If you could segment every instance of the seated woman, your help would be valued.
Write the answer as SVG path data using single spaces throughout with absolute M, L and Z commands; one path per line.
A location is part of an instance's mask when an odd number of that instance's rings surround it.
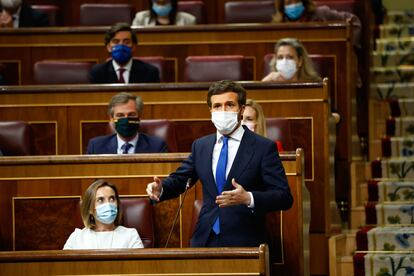
M 143 244 L 136 229 L 124 227 L 120 225 L 121 215 L 119 195 L 117 189 L 112 183 L 102 180 L 97 180 L 89 186 L 84 195 L 81 204 L 81 215 L 85 228 L 81 229 L 75 229 L 66 242 L 63 249 L 101 249 L 124 248 L 143 248 Z
M 343 11 L 339 11 L 332 9 L 325 5 L 321 6 L 316 6 L 313 0 L 275 0 L 275 13 L 273 17 L 273 22 L 279 23 L 282 22 L 319 22 L 342 21 L 346 21 L 351 23 L 353 27 L 353 46 L 359 46 L 361 27 L 361 23 L 358 17 L 351 13 Z
M 242 124 L 257 134 L 262 136 L 267 137 L 266 124 L 265 118 L 262 107 L 258 103 L 251 99 L 247 99 L 246 102 L 245 109 L 243 115 Z M 283 151 L 282 143 L 278 140 L 275 141 L 279 152 Z
M 132 23 L 133 26 L 144 26 L 167 25 L 192 25 L 196 24 L 196 18 L 192 15 L 188 13 L 184 12 L 177 12 L 177 0 L 148 0 L 151 9 L 137 12 L 135 17 Z
M 275 55 L 269 64 L 271 72 L 267 76 L 262 79 L 262 81 L 267 82 L 292 81 L 320 81 L 321 79 L 315 71 L 313 67 L 310 59 L 306 50 L 300 41 L 294 38 L 285 38 L 278 41 L 275 46 Z

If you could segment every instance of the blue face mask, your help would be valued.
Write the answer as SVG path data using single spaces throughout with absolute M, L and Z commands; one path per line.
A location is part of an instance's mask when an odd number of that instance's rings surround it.
M 118 63 L 120 64 L 124 64 L 128 62 L 131 59 L 132 55 L 132 48 L 128 46 L 122 44 L 118 44 L 114 46 L 113 45 L 111 55 L 114 60 Z
M 287 5 L 284 8 L 284 12 L 287 17 L 292 20 L 296 20 L 300 18 L 302 15 L 305 9 L 303 4 L 304 3 L 300 2 L 298 3 Z
M 118 211 L 117 205 L 113 203 L 103 203 L 105 204 L 98 205 L 96 208 L 96 219 L 102 223 L 106 224 L 110 224 L 114 222 L 116 218 Z
M 171 3 L 169 3 L 165 5 L 159 5 L 155 3 L 153 3 L 152 10 L 159 16 L 168 16 L 172 9 L 172 7 Z

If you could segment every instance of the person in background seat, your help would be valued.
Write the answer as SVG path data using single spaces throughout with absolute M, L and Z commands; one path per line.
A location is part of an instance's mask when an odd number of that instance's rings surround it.
M 267 76 L 262 79 L 262 81 L 267 82 L 294 81 L 321 81 L 321 79 L 315 71 L 311 61 L 306 50 L 300 41 L 294 38 L 283 38 L 278 41 L 275 46 L 275 55 L 269 64 L 271 72 Z
M 359 48 L 360 44 L 361 23 L 359 18 L 354 14 L 344 11 L 339 11 L 332 9 L 325 5 L 317 7 L 313 0 L 275 0 L 275 13 L 273 17 L 273 22 L 277 23 L 286 22 L 326 22 L 343 21 L 350 22 L 353 28 L 352 32 L 353 34 L 353 45 Z
M 96 137 L 90 140 L 87 149 L 87 154 L 122 154 L 145 153 L 167 152 L 167 145 L 161 138 L 142 133 L 139 132 L 139 126 L 143 108 L 143 102 L 141 98 L 132 94 L 124 92 L 120 92 L 111 98 L 108 109 L 108 113 L 111 125 L 116 132 L 115 134 Z
M 25 3 L 21 0 L 0 0 L 0 28 L 10 28 L 33 27 L 45 27 L 49 26 L 49 20 L 47 14 L 33 9 L 32 10 L 31 6 Z
M 133 58 L 133 53 L 135 52 L 138 41 L 135 33 L 131 28 L 129 24 L 123 23 L 117 23 L 108 30 L 105 36 L 105 45 L 108 52 L 111 56 L 110 60 L 104 63 L 93 66 L 89 75 L 89 79 L 90 83 L 98 84 L 115 83 L 153 83 L 160 82 L 159 71 L 155 66 Z
M 252 131 L 262 136 L 267 137 L 266 121 L 263 110 L 260 104 L 255 101 L 251 99 L 247 99 L 246 102 L 245 109 L 243 113 L 242 124 L 244 125 Z M 276 140 L 275 142 L 277 146 L 279 153 L 284 151 L 282 144 L 280 140 Z
M 168 25 L 192 25 L 196 24 L 196 18 L 192 15 L 185 12 L 181 12 L 177 11 L 177 0 L 148 0 L 150 8 L 150 10 L 146 10 L 138 12 L 135 17 L 132 23 L 133 26 L 152 26 L 161 25 L 159 26 Z
M 104 180 L 97 180 L 89 186 L 84 195 L 81 202 L 81 216 L 85 227 L 82 229 L 75 229 L 66 242 L 63 249 L 103 249 L 126 248 L 144 248 L 143 244 L 139 235 L 135 228 L 127 228 L 120 225 L 122 213 L 120 207 L 121 206 L 118 191 L 115 185 Z

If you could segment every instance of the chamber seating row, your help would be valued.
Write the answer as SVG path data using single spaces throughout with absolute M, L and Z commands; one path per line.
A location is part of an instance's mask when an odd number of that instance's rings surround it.
M 271 22 L 274 11 L 274 1 L 269 0 L 249 1 L 231 1 L 227 0 L 213 1 L 204 1 L 196 0 L 194 1 L 178 1 L 178 10 L 190 13 L 196 17 L 197 24 L 216 23 L 250 23 Z M 51 4 L 45 5 L 40 4 L 32 5 L 32 8 L 42 11 L 48 14 L 49 20 L 51 26 L 69 25 L 94 26 L 107 26 L 119 22 L 131 23 L 135 12 L 144 9 L 148 9 L 147 3 L 129 3 L 117 3 L 114 1 L 111 3 L 107 2 L 93 3 L 95 1 L 74 1 L 79 3 L 77 8 L 75 3 L 72 4 L 72 10 L 78 10 L 79 21 L 75 22 L 73 17 L 71 24 L 67 24 L 61 20 L 63 11 L 65 10 L 61 3 L 54 4 L 51 0 Z M 354 12 L 355 8 L 355 0 L 341 0 L 337 1 L 321 0 L 315 1 L 318 6 L 326 5 L 333 9 L 350 12 Z M 211 12 L 221 15 L 222 18 L 213 19 Z
M 206 55 L 204 56 L 190 56 L 185 59 L 184 82 L 191 82 L 216 81 L 223 79 L 234 80 L 253 80 L 253 69 L 254 63 L 248 58 L 242 55 Z M 91 68 L 94 64 L 93 62 L 65 61 L 44 60 L 34 63 L 34 80 L 36 84 L 85 84 L 89 83 L 88 75 Z M 335 70 L 331 70 L 335 67 L 335 60 L 332 56 L 316 55 L 309 55 L 316 71 L 323 77 L 327 77 L 330 81 L 330 91 L 335 91 L 336 85 L 336 81 Z M 158 68 L 161 82 L 172 82 L 176 81 L 176 64 L 171 64 L 171 62 L 162 56 L 155 56 L 151 57 L 134 57 Z M 270 71 L 269 64 L 274 55 L 272 52 L 263 56 L 263 75 L 258 78 L 266 76 Z
M 211 127 L 209 110 L 206 103 L 206 96 L 210 83 L 191 83 L 167 84 L 108 85 L 24 86 L 9 87 L 0 94 L 0 117 L 9 120 L 17 119 L 29 122 L 39 139 L 43 140 L 44 149 L 51 154 L 80 154 L 84 149 L 87 133 L 92 136 L 98 135 L 90 130 L 106 131 L 108 120 L 106 113 L 108 100 L 116 93 L 122 91 L 131 92 L 141 96 L 144 102 L 143 119 L 165 119 L 171 121 L 181 129 L 180 143 L 191 145 L 193 138 L 199 136 L 208 131 L 207 125 Z M 333 148 L 329 141 L 334 141 L 335 126 L 331 127 L 329 97 L 327 83 L 300 83 L 270 84 L 259 82 L 240 82 L 247 91 L 247 95 L 261 104 L 267 118 L 284 118 L 287 124 L 281 134 L 292 138 L 284 140 L 280 136 L 284 149 L 288 151 L 300 147 L 305 151 L 305 182 L 310 191 L 312 209 L 310 229 L 311 251 L 318 253 L 311 254 L 316 262 L 327 257 L 326 247 L 319 246 L 327 243 L 327 237 L 338 230 L 339 224 L 338 214 L 333 197 L 335 185 L 330 175 L 333 164 L 326 160 L 333 161 Z M 192 128 L 195 124 L 199 127 Z
M 352 112 L 351 99 L 355 92 L 355 61 L 350 40 L 352 31 L 346 23 L 286 23 L 282 24 L 241 24 L 225 25 L 181 26 L 142 28 L 136 29 L 140 41 L 136 52 L 141 56 L 155 56 L 162 55 L 166 61 L 167 72 L 176 72 L 175 76 L 170 73 L 163 75 L 170 81 L 184 82 L 185 59 L 189 56 L 207 55 L 242 55 L 251 65 L 253 80 L 258 80 L 262 78 L 264 70 L 267 66 L 264 61 L 264 56 L 272 52 L 276 41 L 284 37 L 295 37 L 302 41 L 308 52 L 314 55 L 325 56 L 332 61 L 331 65 L 325 66 L 333 76 L 330 82 L 335 81 L 336 85 L 331 87 L 330 92 L 331 108 L 339 113 L 341 120 L 337 127 L 338 135 L 336 158 L 337 172 L 341 172 L 336 181 L 348 182 L 352 140 L 351 131 Z M 106 28 L 88 28 L 74 27 L 72 28 L 53 28 L 38 30 L 17 29 L 12 32 L 0 29 L 0 42 L 2 46 L 0 53 L 0 60 L 10 68 L 6 72 L 13 72 L 15 77 L 13 84 L 33 84 L 33 64 L 42 60 L 55 60 L 86 61 L 96 63 L 105 61 L 108 56 L 107 52 L 102 42 Z M 345 196 L 348 184 L 340 184 L 337 193 Z M 80 153 L 80 145 L 70 151 Z M 61 153 L 70 152 L 58 150 Z M 67 146 L 62 145 L 61 149 Z
M 183 198 L 172 199 L 155 205 L 149 205 L 145 190 L 154 175 L 163 178 L 178 167 L 187 154 L 162 153 L 164 154 L 154 154 L 87 156 L 78 156 L 0 157 L 0 206 L 0 215 L 3 222 L 0 227 L 0 249 L 5 250 L 14 250 L 60 249 L 74 227 L 81 227 L 78 212 L 79 198 L 93 181 L 98 178 L 103 178 L 117 185 L 126 216 L 123 224 L 132 227 L 137 227 L 147 246 L 161 248 L 165 246 L 175 214 Z M 309 196 L 304 182 L 303 151 L 299 149 L 295 152 L 285 152 L 280 155 L 287 174 L 288 182 L 294 198 L 294 206 L 288 211 L 269 213 L 270 260 L 270 266 L 278 273 L 286 272 L 290 275 L 309 275 L 309 245 L 308 241 L 309 225 Z M 173 248 L 189 247 L 188 241 L 194 224 L 193 220 L 197 218 L 197 208 L 193 207 L 195 201 L 202 200 L 202 186 L 198 182 L 186 195 L 180 217 L 170 239 L 168 247 Z M 146 215 L 146 218 L 139 218 L 138 214 Z M 2 258 L 0 266 L 6 261 Z M 2 252 L 3 258 L 8 252 Z M 31 251 L 32 257 L 37 253 Z M 174 263 L 178 257 L 174 256 Z

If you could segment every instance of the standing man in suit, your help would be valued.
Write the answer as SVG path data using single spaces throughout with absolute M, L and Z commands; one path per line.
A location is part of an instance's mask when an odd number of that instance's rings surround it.
M 152 201 L 161 201 L 177 197 L 185 191 L 187 180 L 191 179 L 192 185 L 199 179 L 203 186 L 203 205 L 191 241 L 191 247 L 256 246 L 266 241 L 265 214 L 270 211 L 290 209 L 293 201 L 287 181 L 285 173 L 274 142 L 256 134 L 241 125 L 241 120 L 246 101 L 246 92 L 242 86 L 232 81 L 220 81 L 213 84 L 209 89 L 207 101 L 211 114 L 211 119 L 217 129 L 216 133 L 200 138 L 193 142 L 191 154 L 174 173 L 162 181 L 155 176 L 153 182 L 148 184 L 147 193 Z
M 21 0 L 0 0 L 0 11 L 1 9 L 0 18 L 0 27 L 16 28 L 25 27 L 45 27 L 49 26 L 49 20 L 47 14 L 33 9 L 32 10 L 31 6 L 25 3 Z
M 139 128 L 140 118 L 142 114 L 143 107 L 143 103 L 140 97 L 122 91 L 111 98 L 108 108 L 108 113 L 111 124 L 117 133 L 109 135 L 96 137 L 89 141 L 86 154 L 122 154 L 145 153 L 167 152 L 167 145 L 162 139 L 139 132 Z
M 159 73 L 158 69 L 156 67 L 139 60 L 133 58 L 133 54 L 136 49 L 137 43 L 138 41 L 136 35 L 128 24 L 124 23 L 117 23 L 109 29 L 105 36 L 105 45 L 109 54 L 111 55 L 112 59 L 102 64 L 98 64 L 93 67 L 90 72 L 89 79 L 91 83 L 99 84 L 112 83 L 147 83 L 160 82 Z

